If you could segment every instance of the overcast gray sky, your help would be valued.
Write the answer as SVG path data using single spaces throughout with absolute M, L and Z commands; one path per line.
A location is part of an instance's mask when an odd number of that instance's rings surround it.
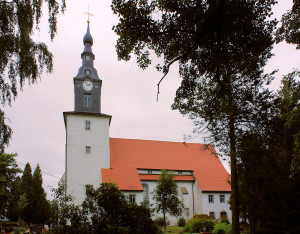
M 182 117 L 177 111 L 172 111 L 170 107 L 181 81 L 178 74 L 178 68 L 175 64 L 161 85 L 161 93 L 159 97 L 159 102 L 156 102 L 157 83 L 162 75 L 154 69 L 154 65 L 144 71 L 138 68 L 133 58 L 130 62 L 117 61 L 115 46 L 117 37 L 111 29 L 118 21 L 117 15 L 113 15 L 110 7 L 111 1 L 107 0 L 98 1 L 94 0 L 87 1 L 73 0 L 67 2 L 67 8 L 65 14 L 59 17 L 58 28 L 58 34 L 52 43 L 49 39 L 46 17 L 40 26 L 41 30 L 34 35 L 36 41 L 45 41 L 54 55 L 54 72 L 50 74 L 44 74 L 37 84 L 30 86 L 26 85 L 11 107 L 5 107 L 7 117 L 14 132 L 10 146 L 7 150 L 8 153 L 18 153 L 17 161 L 21 163 L 19 167 L 23 169 L 26 162 L 30 163 L 33 169 L 39 163 L 42 171 L 49 174 L 43 174 L 44 186 L 49 196 L 49 186 L 57 186 L 58 179 L 63 175 L 65 166 L 65 130 L 62 112 L 67 111 L 74 111 L 73 79 L 81 65 L 81 54 L 83 50 L 83 37 L 86 31 L 87 23 L 87 16 L 83 13 L 87 11 L 87 5 L 90 4 L 90 12 L 95 15 L 91 18 L 90 29 L 94 40 L 93 51 L 95 55 L 95 61 L 94 65 L 98 72 L 99 77 L 103 80 L 102 91 L 102 113 L 112 115 L 110 130 L 110 137 L 172 141 L 183 141 L 184 134 L 190 134 L 194 126 L 186 117 Z M 300 52 L 295 50 L 295 46 L 281 43 L 274 48 L 275 56 L 271 59 L 266 68 L 267 72 L 278 68 L 277 80 L 273 84 L 273 88 L 277 89 L 280 84 L 280 78 L 294 68 L 299 68 Z M 274 9 L 276 18 L 292 6 L 292 0 L 279 0 L 279 4 Z M 191 142 L 204 143 L 200 136 L 195 138 Z

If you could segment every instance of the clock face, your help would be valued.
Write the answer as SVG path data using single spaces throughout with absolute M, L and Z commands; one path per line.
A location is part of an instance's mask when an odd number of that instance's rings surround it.
M 91 81 L 85 81 L 84 80 L 83 85 L 84 90 L 89 91 L 93 89 L 93 85 Z

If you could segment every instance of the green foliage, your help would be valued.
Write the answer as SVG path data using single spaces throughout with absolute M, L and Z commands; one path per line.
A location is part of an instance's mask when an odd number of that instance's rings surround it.
M 182 217 L 180 217 L 177 222 L 177 225 L 180 227 L 184 227 L 186 224 L 186 219 Z
M 20 207 L 20 198 L 22 194 L 21 187 L 21 179 L 18 175 L 13 182 L 12 186 L 11 193 L 7 210 L 7 218 L 12 221 L 18 221 L 19 216 L 20 218 L 20 213 L 23 208 L 23 206 Z M 22 199 L 24 199 L 23 197 Z
M 281 23 L 281 27 L 278 28 L 275 34 L 276 38 L 276 42 L 278 43 L 284 40 L 288 43 L 297 45 L 297 49 L 300 49 L 300 16 L 299 18 L 300 12 L 300 3 L 298 0 L 294 0 L 294 3 L 292 9 L 282 16 Z
M 184 230 L 186 232 L 197 233 L 202 232 L 204 231 L 209 232 L 213 230 L 214 222 L 212 219 L 203 219 L 193 218 L 188 221 L 189 222 L 185 225 Z
M 231 232 L 231 224 L 227 224 L 223 222 L 219 221 L 221 222 L 218 222 L 214 224 L 212 233 L 215 234 L 230 234 Z
M 65 194 L 65 187 L 60 183 L 57 189 L 53 188 L 52 190 L 54 198 L 50 203 L 51 207 L 50 213 L 51 215 L 49 220 L 50 224 L 54 225 L 54 233 L 62 233 L 60 234 L 67 233 L 88 233 L 89 228 L 87 216 L 81 208 L 81 207 L 73 204 L 73 196 Z
M 165 218 L 161 216 L 157 216 L 154 220 L 155 223 L 160 227 L 164 227 L 168 225 L 170 225 L 170 221 L 166 218 L 166 222 L 164 219 Z
M 6 212 L 8 205 L 9 199 L 13 196 L 12 192 L 14 184 L 13 182 L 16 177 L 17 173 L 21 172 L 15 160 L 16 154 L 0 154 L 0 215 L 6 216 Z
M 43 187 L 42 186 L 43 182 L 41 170 L 38 163 L 35 169 L 34 173 L 33 174 L 33 180 L 32 188 L 35 194 L 34 193 L 33 202 L 32 206 L 33 204 L 34 213 L 32 217 L 32 222 L 36 224 L 44 224 L 49 219 L 50 205 L 47 199 L 46 198 L 46 194 Z
M 163 56 L 164 64 L 155 66 L 163 73 L 161 81 L 167 75 L 172 65 L 178 62 L 179 66 L 179 73 L 182 79 L 181 85 L 177 91 L 174 103 L 171 107 L 193 120 L 195 125 L 194 133 L 202 133 L 205 129 L 207 137 L 206 141 L 215 145 L 231 159 L 232 208 L 234 233 L 239 233 L 239 213 L 238 174 L 236 166 L 237 154 L 236 150 L 237 144 L 243 133 L 253 128 L 253 123 L 262 120 L 256 117 L 261 110 L 256 108 L 258 102 L 266 102 L 269 93 L 259 93 L 263 88 L 263 83 L 271 77 L 263 75 L 263 67 L 271 56 L 271 51 L 273 43 L 273 31 L 277 20 L 268 20 L 271 13 L 271 7 L 277 2 L 273 0 L 262 1 L 258 0 L 249 0 L 245 1 L 235 0 L 228 1 L 218 0 L 201 0 L 197 1 L 187 0 L 176 1 L 170 0 L 153 0 L 149 1 L 139 0 L 134 1 L 112 0 L 112 9 L 121 19 L 113 29 L 119 37 L 116 46 L 119 59 L 129 60 L 132 54 L 136 55 L 139 66 L 144 69 L 150 65 L 149 50 L 153 50 L 157 56 Z
M 156 233 L 160 233 L 159 229 L 152 220 L 150 210 L 145 203 L 140 205 L 133 203 L 128 203 L 128 202 L 124 194 L 117 188 L 115 184 L 107 183 L 102 183 L 99 188 L 95 190 L 93 187 L 87 187 L 87 197 L 83 204 L 84 213 L 90 217 L 92 226 L 91 232 L 94 233 L 150 233 L 148 234 Z
M 8 146 L 9 142 L 12 132 L 11 128 L 7 125 L 6 126 L 5 119 L 5 114 L 0 108 L 0 153 L 2 154 L 4 151 L 4 147 L 7 146 Z
M 183 206 L 183 203 L 179 200 L 178 195 L 178 190 L 176 182 L 174 181 L 174 177 L 175 175 L 173 171 L 168 171 L 164 168 L 161 172 L 156 188 L 152 191 L 155 208 L 154 206 L 154 208 L 156 212 L 162 212 L 164 220 L 165 220 L 165 228 L 166 226 L 166 215 L 167 213 L 173 216 L 177 216 L 181 215 Z
M 243 219 L 249 221 L 249 228 L 250 233 L 269 233 L 284 232 L 297 233 L 300 229 L 295 217 L 299 217 L 299 211 L 300 207 L 298 201 L 300 198 L 300 193 L 298 188 L 300 185 L 300 177 L 298 164 L 299 154 L 297 154 L 297 149 L 299 142 L 298 136 L 300 127 L 299 122 L 300 110 L 299 106 L 300 94 L 300 81 L 296 82 L 296 77 L 299 76 L 299 72 L 295 71 L 283 77 L 282 84 L 283 84 L 276 97 L 270 100 L 272 108 L 266 108 L 269 117 L 265 123 L 259 126 L 259 131 L 245 134 L 243 138 L 239 143 L 239 155 L 240 160 L 239 169 L 239 184 L 242 215 Z
M 26 81 L 30 84 L 36 83 L 42 72 L 46 69 L 47 72 L 51 72 L 53 68 L 53 55 L 48 49 L 46 44 L 42 42 L 34 42 L 31 37 L 33 34 L 34 26 L 37 30 L 38 28 L 42 14 L 42 6 L 45 1 L 48 6 L 48 12 L 49 32 L 52 41 L 57 31 L 57 16 L 61 11 L 63 14 L 65 7 L 65 0 L 39 0 L 1 1 L 0 4 L 0 100 L 1 104 L 10 103 L 17 95 L 17 86 L 23 87 Z M 11 129 L 4 123 L 4 112 L 0 108 L 0 153 L 5 145 L 8 145 L 11 133 Z

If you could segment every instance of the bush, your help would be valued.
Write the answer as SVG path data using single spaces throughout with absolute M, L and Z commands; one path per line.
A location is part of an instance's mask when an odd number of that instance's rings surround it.
M 177 223 L 179 227 L 184 227 L 186 224 L 186 220 L 182 217 L 179 218 Z
M 207 220 L 208 219 L 213 219 L 211 217 L 206 214 L 195 214 L 193 217 L 193 218 L 198 219 L 203 219 Z
M 231 226 L 230 222 L 229 224 L 224 223 L 220 221 L 220 222 L 215 223 L 214 227 L 213 228 L 213 232 L 211 233 L 216 234 L 230 234 L 231 232 Z
M 156 217 L 154 221 L 159 227 L 163 227 L 164 225 L 164 218 L 160 216 Z M 166 217 L 166 225 L 169 225 L 170 223 L 170 222 Z
M 188 221 L 188 222 L 185 226 L 184 230 L 185 232 L 189 232 L 196 233 L 204 231 L 209 232 L 213 230 L 214 225 L 214 221 L 210 219 L 204 219 L 192 218 L 192 219 Z

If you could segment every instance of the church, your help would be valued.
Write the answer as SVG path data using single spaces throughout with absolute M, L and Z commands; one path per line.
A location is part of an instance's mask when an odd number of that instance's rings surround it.
M 160 141 L 133 139 L 110 138 L 109 131 L 112 116 L 101 112 L 101 91 L 102 81 L 99 77 L 97 71 L 94 67 L 94 61 L 95 57 L 92 51 L 93 39 L 91 35 L 88 21 L 87 31 L 83 39 L 84 49 L 81 55 L 82 63 L 77 75 L 73 78 L 74 84 L 74 111 L 63 112 L 66 134 L 65 173 L 62 178 L 67 194 L 73 195 L 75 204 L 81 204 L 85 198 L 86 186 L 99 187 L 100 183 L 107 182 L 114 182 L 130 200 L 139 203 L 143 201 L 153 202 L 151 193 L 155 187 L 162 169 L 175 171 L 175 177 L 178 187 L 178 194 L 184 205 L 182 216 L 188 220 L 196 214 L 206 214 L 216 219 L 227 217 L 231 220 L 231 213 L 228 202 L 231 190 L 229 183 L 230 176 L 225 169 L 220 160 L 214 153 L 214 149 L 210 146 L 204 144 Z M 176 218 L 169 217 L 172 223 L 176 223 Z

